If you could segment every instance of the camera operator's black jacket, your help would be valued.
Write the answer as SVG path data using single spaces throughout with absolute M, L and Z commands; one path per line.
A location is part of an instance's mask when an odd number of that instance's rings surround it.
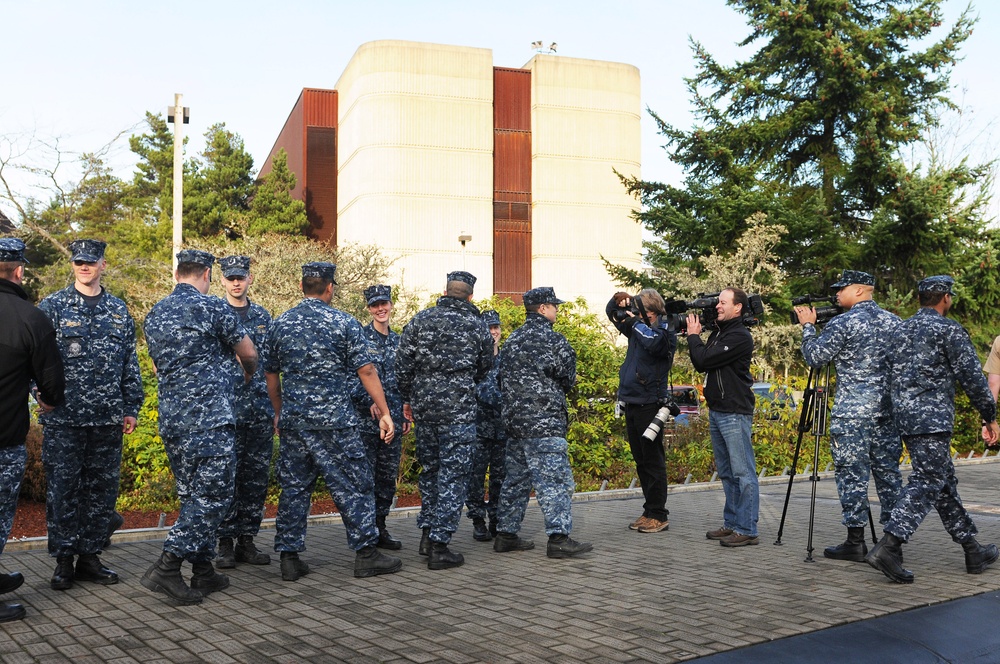
M 711 333 L 706 343 L 698 335 L 690 334 L 687 338 L 693 366 L 698 371 L 707 373 L 704 391 L 705 398 L 710 409 L 718 412 L 752 414 L 755 406 L 755 398 L 752 388 L 753 381 L 750 372 L 750 367 L 754 344 L 750 332 L 740 319 L 718 322 L 719 328 Z
M 629 340 L 626 356 L 619 373 L 618 399 L 629 404 L 653 404 L 668 398 L 669 374 L 677 344 L 676 334 L 666 329 L 662 320 L 658 321 L 658 326 L 651 328 L 637 318 L 632 318 L 624 322 L 618 322 L 612 316 L 612 312 L 618 307 L 613 297 L 605 308 L 609 319 L 619 332 Z

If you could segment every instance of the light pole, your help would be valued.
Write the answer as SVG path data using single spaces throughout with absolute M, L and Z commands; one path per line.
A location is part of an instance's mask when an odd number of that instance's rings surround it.
M 176 272 L 177 264 L 176 254 L 181 250 L 182 241 L 183 169 L 183 125 L 189 123 L 189 108 L 181 105 L 182 94 L 175 93 L 174 107 L 168 107 L 167 116 L 167 121 L 174 124 L 173 179 L 173 258 L 172 262 L 174 272 Z M 177 118 L 182 118 L 181 122 L 176 121 Z
M 460 235 L 458 239 L 461 245 L 462 249 L 462 267 L 463 271 L 467 271 L 466 260 L 466 243 L 472 241 L 472 236 L 465 231 L 463 231 Z

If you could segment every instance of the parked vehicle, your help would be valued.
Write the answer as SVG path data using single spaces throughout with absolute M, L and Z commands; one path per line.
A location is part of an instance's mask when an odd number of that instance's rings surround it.
M 686 423 L 690 417 L 700 417 L 701 413 L 701 406 L 703 399 L 697 387 L 690 385 L 675 385 L 670 388 L 670 394 L 674 401 L 680 409 L 680 414 L 674 419 L 678 423 Z
M 752 387 L 756 397 L 757 403 L 755 414 L 770 419 L 779 419 L 781 412 L 785 410 L 794 411 L 796 407 L 794 395 L 787 387 L 764 382 L 755 382 Z

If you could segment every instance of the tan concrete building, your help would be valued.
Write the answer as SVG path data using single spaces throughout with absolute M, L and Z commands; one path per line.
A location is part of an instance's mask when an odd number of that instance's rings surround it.
M 494 67 L 491 50 L 400 41 L 378 41 L 361 45 L 332 90 L 304 89 L 271 153 L 285 147 L 300 183 L 295 194 L 306 201 L 315 236 L 343 243 L 377 244 L 395 261 L 393 282 L 427 293 L 441 292 L 446 271 L 464 268 L 478 276 L 477 297 L 498 293 L 517 298 L 532 286 L 551 285 L 564 300 L 584 296 L 592 307 L 599 309 L 615 289 L 600 259 L 637 268 L 641 265 L 641 227 L 628 216 L 638 203 L 626 193 L 615 172 L 638 176 L 640 167 L 640 85 L 638 69 L 630 65 L 538 54 L 520 69 Z M 261 172 L 270 170 L 270 157 Z

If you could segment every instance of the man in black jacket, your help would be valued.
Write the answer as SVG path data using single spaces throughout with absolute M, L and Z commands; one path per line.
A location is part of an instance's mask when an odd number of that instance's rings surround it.
M 617 293 L 607 304 L 606 311 L 609 319 L 619 332 L 628 339 L 627 353 L 619 373 L 618 400 L 624 403 L 627 435 L 644 499 L 643 514 L 629 525 L 630 529 L 645 533 L 659 532 L 668 529 L 667 480 L 662 429 L 652 442 L 643 438 L 643 434 L 661 406 L 668 398 L 669 375 L 677 343 L 676 335 L 661 324 L 665 311 L 664 299 L 653 289 L 645 289 L 636 296 L 646 314 L 645 321 L 630 310 L 632 298 L 624 292 Z M 626 316 L 622 321 L 615 311 L 624 311 Z
M 707 532 L 708 539 L 719 540 L 722 546 L 735 547 L 759 544 L 757 528 L 759 500 L 759 490 L 751 438 L 751 425 L 755 401 L 750 366 L 753 349 L 753 340 L 742 319 L 749 306 L 748 294 L 737 288 L 728 288 L 720 293 L 716 307 L 718 328 L 710 334 L 707 344 L 700 339 L 702 328 L 698 315 L 689 315 L 687 321 L 688 341 L 692 362 L 696 370 L 707 373 L 704 394 L 710 410 L 709 423 L 716 468 L 725 493 L 724 521 L 721 528 Z
M 24 255 L 25 244 L 17 238 L 0 238 L 0 318 L 5 322 L 0 327 L 0 422 L 5 423 L 0 432 L 0 553 L 4 547 L 11 530 L 16 508 L 18 494 L 26 463 L 25 439 L 29 428 L 28 392 L 31 381 L 37 383 L 40 408 L 50 410 L 63 402 L 65 385 L 63 367 L 53 327 L 45 315 L 28 301 L 28 296 L 21 286 L 26 260 Z M 23 605 L 0 603 L 0 622 L 22 619 L 26 615 Z M 0 593 L 12 592 L 23 583 L 23 575 L 16 573 L 0 574 Z

